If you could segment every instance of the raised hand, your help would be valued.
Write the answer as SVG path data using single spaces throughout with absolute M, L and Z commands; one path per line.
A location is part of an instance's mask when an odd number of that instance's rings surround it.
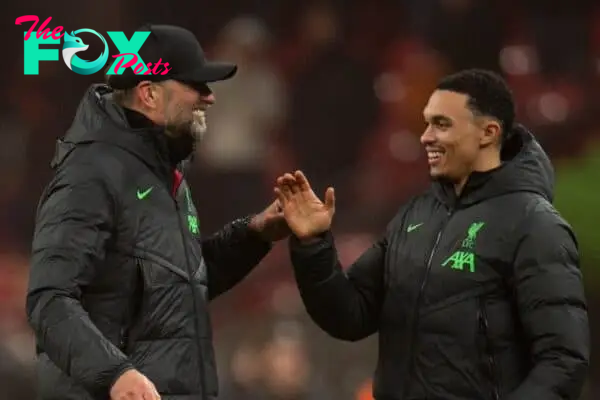
M 316 196 L 307 179 L 301 171 L 297 171 L 293 174 L 287 173 L 277 179 L 277 185 L 274 189 L 278 199 L 288 226 L 297 238 L 303 240 L 312 238 L 330 229 L 335 209 L 335 200 L 334 189 L 330 187 L 326 190 L 324 203 Z

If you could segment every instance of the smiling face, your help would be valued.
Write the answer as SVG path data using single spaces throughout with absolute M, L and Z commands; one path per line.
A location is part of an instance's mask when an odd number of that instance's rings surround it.
M 208 86 L 200 88 L 194 88 L 176 81 L 170 80 L 161 85 L 162 92 L 159 98 L 160 102 L 157 106 L 157 110 L 160 110 L 159 117 L 162 121 L 162 123 L 167 129 L 167 133 L 175 137 L 182 136 L 188 136 L 196 141 L 200 140 L 206 129 L 206 121 L 205 114 L 209 107 L 215 102 L 215 98 Z
M 137 84 L 130 97 L 123 101 L 124 105 L 141 113 L 157 125 L 164 127 L 164 132 L 167 137 L 167 144 L 172 162 L 176 164 L 192 154 L 196 145 L 202 138 L 207 129 L 205 114 L 209 107 L 215 103 L 215 97 L 207 85 L 194 84 L 194 88 L 190 85 L 174 80 L 167 80 L 160 82 L 143 81 Z
M 498 143 L 500 135 L 500 126 L 495 120 L 475 114 L 469 105 L 469 97 L 465 94 L 444 90 L 435 90 L 431 96 L 423 112 L 426 128 L 421 137 L 421 142 L 424 146 L 427 154 L 431 177 L 435 179 L 447 179 L 453 182 L 460 182 L 465 180 L 473 171 L 493 168 L 495 160 L 492 156 L 498 154 L 498 148 L 492 144 Z

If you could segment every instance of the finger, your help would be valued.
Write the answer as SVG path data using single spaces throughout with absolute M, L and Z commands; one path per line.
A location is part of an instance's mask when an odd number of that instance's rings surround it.
M 282 189 L 278 188 L 280 187 L 275 187 L 277 188 L 274 188 L 274 192 L 278 199 L 279 205 L 278 203 L 279 209 L 281 209 L 286 202 L 287 201 L 283 193 Z
M 284 176 L 279 176 L 276 180 L 276 184 L 279 186 L 281 186 L 285 184 Z
M 311 188 L 310 184 L 308 180 L 302 171 L 298 170 L 299 171 L 296 171 L 294 175 L 296 179 L 296 181 L 300 187 L 301 190 L 306 191 L 311 190 Z
M 292 193 L 297 193 L 301 190 L 300 189 L 296 181 L 296 180 L 292 174 L 286 173 L 283 180 L 285 185 L 289 186 Z
M 287 200 L 283 192 L 283 186 L 279 186 L 281 187 L 276 187 L 274 188 L 274 192 L 278 199 L 280 203 L 280 205 L 286 204 Z
M 297 194 L 295 193 L 299 193 L 303 191 L 303 188 L 301 183 L 296 176 L 296 173 L 292 174 L 288 174 L 290 175 L 286 177 L 286 182 L 290 182 L 288 184 L 292 189 L 292 193 Z M 306 187 L 310 188 L 310 186 L 305 186 L 304 190 Z
M 288 185 L 292 194 L 295 195 L 299 194 L 301 191 L 300 186 L 294 181 Z
M 284 185 L 280 187 L 281 191 L 282 191 L 285 198 L 288 202 L 292 200 L 293 194 L 289 185 L 285 184 Z
M 292 193 L 290 188 L 288 184 L 288 179 L 284 176 L 282 176 L 278 178 L 277 183 L 277 187 L 282 194 L 285 199 L 289 201 L 291 197 Z
M 283 178 L 283 183 L 286 184 L 290 184 L 295 183 L 295 179 L 293 175 L 289 173 L 285 173 L 287 174 L 284 174 L 282 178 Z
M 138 394 L 139 398 L 139 399 L 148 400 L 155 400 L 154 393 L 151 389 L 147 388 L 144 388 L 143 391 Z M 138 397 L 135 398 L 138 399 Z
M 326 190 L 325 197 L 325 204 L 327 208 L 333 210 L 335 207 L 335 197 L 334 188 L 330 187 Z
M 282 213 L 283 211 L 281 202 L 278 198 L 274 201 L 273 205 L 273 209 L 274 209 L 276 213 Z
M 142 396 L 143 400 L 160 400 L 160 396 L 156 390 L 154 389 L 147 389 L 143 394 Z

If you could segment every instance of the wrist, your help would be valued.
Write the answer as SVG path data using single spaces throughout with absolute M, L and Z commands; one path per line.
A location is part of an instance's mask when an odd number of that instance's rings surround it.
M 297 241 L 302 245 L 310 245 L 318 242 L 322 240 L 327 236 L 328 230 L 325 231 L 317 233 L 312 233 L 307 235 L 297 236 L 299 235 L 294 235 Z
M 248 219 L 247 227 L 249 231 L 263 241 L 271 243 L 271 240 L 265 232 L 265 228 L 264 217 L 261 213 L 250 216 Z
M 249 217 L 247 225 L 248 229 L 256 233 L 258 233 L 262 232 L 264 224 L 263 219 L 260 215 L 261 214 L 256 214 Z
M 130 362 L 126 362 L 119 368 L 117 370 L 114 374 L 110 382 L 108 387 L 110 393 L 117 382 L 122 376 L 131 371 L 135 371 L 135 367 Z
M 297 237 L 298 242 L 302 245 L 310 245 L 315 243 L 321 240 L 322 239 L 318 236 L 307 236 L 305 237 Z

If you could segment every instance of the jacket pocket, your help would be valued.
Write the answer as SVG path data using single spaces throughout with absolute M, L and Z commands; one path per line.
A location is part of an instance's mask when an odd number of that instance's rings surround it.
M 477 344 L 481 355 L 483 367 L 490 386 L 490 394 L 492 400 L 500 400 L 500 389 L 497 365 L 494 350 L 490 336 L 489 327 L 488 311 L 485 296 L 481 296 L 479 299 L 479 304 L 477 316 L 478 330 L 478 342 Z
M 147 282 L 151 281 L 150 272 L 144 265 L 144 260 L 138 257 L 134 257 L 135 267 L 135 279 L 131 282 L 133 285 L 130 289 L 130 296 L 126 305 L 121 323 L 119 342 L 119 346 L 128 356 L 132 346 L 140 332 L 140 323 L 144 313 L 144 308 L 147 308 L 146 291 Z
M 178 337 L 186 336 L 190 328 L 189 317 L 193 315 L 189 293 L 189 282 L 163 265 L 148 259 L 137 257 L 136 262 L 138 270 L 138 290 L 135 295 L 136 300 L 129 314 L 132 318 L 128 324 L 127 339 L 130 349 L 138 340 L 147 340 Z
M 138 257 L 134 257 L 135 267 L 135 278 L 132 280 L 130 290 L 130 297 L 125 305 L 124 316 L 121 326 L 120 335 L 120 343 L 121 350 L 127 354 L 133 337 L 133 329 L 143 315 L 142 310 L 145 304 L 144 297 L 144 293 L 145 279 L 143 275 L 143 260 Z

